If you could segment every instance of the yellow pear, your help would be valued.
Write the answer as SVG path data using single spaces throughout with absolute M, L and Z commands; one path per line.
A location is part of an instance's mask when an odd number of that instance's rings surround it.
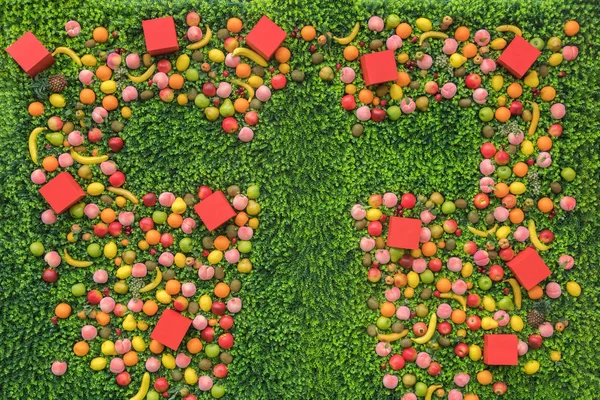
M 482 352 L 481 347 L 475 344 L 472 344 L 469 349 L 469 358 L 470 356 L 471 360 L 476 361 L 480 360 L 482 356 Z
M 537 71 L 533 70 L 531 70 L 524 79 L 524 84 L 530 87 L 534 88 L 538 86 L 540 82 L 539 81 L 538 75 Z
M 173 203 L 172 204 L 171 209 L 173 213 L 181 215 L 185 212 L 187 208 L 187 204 L 185 202 L 181 197 L 177 197 Z
M 489 330 L 494 329 L 498 327 L 498 322 L 492 318 L 487 316 L 482 318 L 481 327 L 485 330 Z
M 212 306 L 212 299 L 207 295 L 205 294 L 200 297 L 199 302 L 200 308 L 205 312 L 207 312 L 211 310 Z
M 128 314 L 122 324 L 123 328 L 127 331 L 131 331 L 135 330 L 137 326 L 137 322 L 132 314 Z
M 504 84 L 504 79 L 502 75 L 494 75 L 491 82 L 493 90 L 498 91 L 500 91 L 502 88 Z
M 491 312 L 495 311 L 496 307 L 496 303 L 494 299 L 491 297 L 486 295 L 483 299 L 483 305 L 486 311 Z
M 198 381 L 198 376 L 195 370 L 189 367 L 185 370 L 184 374 L 184 378 L 185 382 L 189 385 L 195 385 Z

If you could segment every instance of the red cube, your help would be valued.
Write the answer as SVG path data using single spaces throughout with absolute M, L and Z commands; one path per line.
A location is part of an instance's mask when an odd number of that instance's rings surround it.
M 419 242 L 421 226 L 421 219 L 406 218 L 391 216 L 389 223 L 388 234 L 386 244 L 391 247 L 406 249 L 419 249 Z
M 287 35 L 281 28 L 266 16 L 263 16 L 252 29 L 246 37 L 246 44 L 253 50 L 266 60 L 269 60 L 284 41 Z
M 48 68 L 56 61 L 52 55 L 35 36 L 31 31 L 29 31 L 11 45 L 6 50 L 11 56 L 31 78 L 40 72 Z
M 69 172 L 61 172 L 55 177 L 42 187 L 39 191 L 56 213 L 61 213 L 85 197 L 85 193 Z
M 209 231 L 213 231 L 230 219 L 236 216 L 236 213 L 225 196 L 222 191 L 215 191 L 215 192 L 199 203 L 195 205 L 194 209 L 197 214 L 205 225 Z
M 484 334 L 484 347 L 483 351 L 484 363 L 488 365 L 518 365 L 518 337 L 514 334 Z
M 142 21 L 143 32 L 148 53 L 154 56 L 174 52 L 179 50 L 179 46 L 173 17 L 172 16 Z
M 176 351 L 192 323 L 192 320 L 183 316 L 178 312 L 172 309 L 165 309 L 162 313 L 154 329 L 151 334 L 151 339 L 156 340 L 167 347 L 175 351 Z
M 363 55 L 360 59 L 360 64 L 365 85 L 374 85 L 397 80 L 398 74 L 394 52 L 391 50 L 386 50 L 384 51 L 376 52 Z
M 515 77 L 519 79 L 523 77 L 542 52 L 520 36 L 515 36 L 515 37 L 497 60 L 498 64 L 502 66 Z
M 537 252 L 537 251 L 530 247 L 520 252 L 511 260 L 506 263 L 521 285 L 527 290 L 529 290 L 551 275 L 551 271 Z

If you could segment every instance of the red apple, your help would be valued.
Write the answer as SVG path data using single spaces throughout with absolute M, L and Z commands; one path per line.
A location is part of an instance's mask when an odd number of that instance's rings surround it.
M 453 219 L 448 219 L 443 222 L 443 228 L 446 233 L 451 233 L 449 234 L 455 233 L 458 228 L 458 226 L 457 222 Z
M 429 366 L 428 370 L 428 374 L 432 376 L 436 376 L 440 374 L 442 369 L 440 364 L 438 362 L 434 361 Z
M 90 290 L 87 295 L 87 300 L 89 304 L 95 305 L 99 304 L 103 297 L 101 292 L 99 290 L 95 289 L 94 290 Z
M 147 232 L 152 229 L 154 228 L 154 221 L 149 217 L 145 217 L 140 220 L 139 225 L 143 232 Z
M 246 113 L 244 117 L 244 120 L 248 125 L 252 126 L 256 125 L 259 121 L 259 118 L 258 113 L 257 113 L 254 111 L 250 111 Z
M 402 195 L 400 205 L 404 208 L 408 209 L 412 209 L 415 205 L 417 200 L 415 196 L 411 193 L 406 193 Z
M 232 316 L 228 315 L 225 315 L 221 317 L 219 321 L 219 325 L 223 330 L 227 331 L 231 329 L 234 324 L 234 320 Z
M 563 129 L 561 125 L 559 124 L 552 124 L 548 129 L 548 133 L 553 137 L 559 137 L 562 135 Z
M 186 16 L 186 24 L 189 26 L 198 26 L 200 22 L 200 18 L 201 19 L 198 13 L 194 11 L 190 11 Z
M 406 362 L 413 362 L 415 361 L 417 357 L 417 353 L 415 349 L 412 347 L 407 348 L 403 349 L 401 354 L 403 358 Z
M 548 229 L 544 229 L 540 232 L 539 237 L 540 241 L 544 243 L 544 244 L 548 244 L 552 242 L 554 240 L 554 236 L 553 232 Z
M 234 338 L 232 334 L 230 333 L 226 333 L 218 337 L 218 343 L 221 348 L 227 350 L 231 348 L 233 346 L 234 342 Z
M 224 302 L 218 301 L 216 301 L 212 303 L 211 312 L 215 315 L 219 316 L 224 315 L 226 309 L 226 305 Z
M 198 196 L 200 200 L 204 200 L 205 199 L 213 193 L 212 189 L 210 187 L 206 186 L 201 186 L 198 190 Z
M 398 263 L 400 266 L 406 269 L 410 269 L 412 266 L 414 261 L 414 257 L 412 255 L 408 254 L 404 254 L 400 259 Z
M 115 237 L 119 237 L 122 233 L 123 227 L 121 223 L 117 221 L 112 221 L 108 226 L 108 231 L 111 236 Z
M 510 105 L 509 109 L 512 116 L 521 115 L 523 110 L 523 107 L 521 102 L 519 101 L 513 101 Z
M 501 150 L 497 152 L 494 156 L 494 161 L 495 161 L 497 165 L 507 165 L 510 161 L 510 156 L 507 152 L 502 149 Z
M 474 241 L 470 241 L 466 243 L 465 243 L 463 247 L 464 252 L 469 255 L 474 255 L 477 250 L 477 246 L 475 242 Z
M 106 224 L 102 223 L 99 223 L 92 226 L 94 235 L 95 235 L 101 238 L 105 237 L 108 233 L 108 228 Z
M 496 153 L 496 149 L 493 143 L 489 142 L 486 142 L 481 146 L 480 151 L 483 157 L 487 159 L 491 159 Z
M 502 206 L 508 209 L 511 209 L 515 207 L 516 205 L 516 196 L 512 194 L 509 194 L 502 198 Z
M 52 283 L 56 282 L 57 281 L 59 276 L 55 269 L 51 268 L 48 268 L 43 271 L 42 278 L 45 282 Z
M 155 205 L 157 199 L 155 194 L 151 192 L 149 192 L 142 197 L 142 199 L 144 206 L 149 207 L 151 207 Z
M 481 325 L 481 320 L 479 316 L 475 315 L 472 315 L 466 318 L 466 325 L 468 326 L 470 330 L 475 331 L 479 329 Z
M 160 244 L 165 248 L 167 248 L 173 245 L 174 241 L 174 237 L 169 233 L 163 233 L 160 238 Z
M 389 363 L 390 367 L 394 370 L 400 370 L 404 367 L 406 362 L 404 358 L 399 354 L 395 354 L 390 358 Z
M 285 88 L 287 81 L 285 75 L 281 74 L 277 74 L 271 78 L 271 85 L 273 89 L 277 90 Z
M 121 171 L 117 171 L 109 177 L 109 181 L 112 186 L 117 187 L 121 187 L 125 182 L 125 176 Z
M 170 61 L 166 59 L 162 59 L 157 62 L 157 69 L 160 73 L 161 72 L 167 73 L 171 71 L 172 67 L 172 65 Z
M 376 107 L 371 110 L 371 120 L 375 122 L 380 122 L 384 121 L 387 115 L 386 111 L 383 110 L 377 107 Z
M 232 117 L 226 117 L 222 122 L 222 128 L 226 133 L 231 134 L 232 134 L 238 130 L 239 126 L 238 122 Z
M 116 375 L 116 381 L 119 386 L 128 386 L 131 382 L 131 377 L 129 373 L 130 372 L 124 371 Z
M 443 321 L 437 325 L 437 329 L 440 334 L 443 335 L 447 335 L 451 333 L 452 331 L 452 326 L 449 322 L 445 321 Z
M 455 354 L 460 357 L 463 358 L 467 356 L 469 352 L 469 347 L 467 344 L 463 343 L 459 343 L 455 346 L 454 350 Z
M 228 369 L 226 365 L 221 363 L 214 366 L 213 371 L 213 375 L 217 378 L 221 379 L 226 377 L 228 374 Z
M 356 107 L 356 103 L 355 99 L 353 95 L 348 94 L 342 97 L 341 102 L 342 108 L 343 108 L 348 111 L 354 110 Z
M 476 208 L 479 209 L 483 209 L 487 208 L 490 202 L 490 200 L 487 194 L 483 193 L 479 193 L 474 197 L 474 201 L 473 202 Z
M 481 303 L 481 299 L 479 295 L 475 293 L 472 293 L 468 295 L 466 301 L 468 307 L 473 308 L 478 308 Z
M 118 137 L 113 137 L 108 140 L 108 147 L 115 153 L 117 153 L 121 151 L 124 146 L 124 142 L 122 138 Z
M 482 81 L 480 76 L 477 74 L 469 74 L 465 79 L 465 85 L 470 89 L 476 89 L 480 86 Z
M 169 388 L 169 384 L 166 378 L 162 377 L 155 379 L 154 386 L 154 390 L 160 393 L 166 392 Z
M 513 259 L 515 255 L 514 250 L 510 247 L 506 248 L 499 251 L 499 256 L 501 260 L 505 261 L 509 261 Z
M 488 272 L 488 274 L 489 278 L 493 281 L 498 282 L 502 280 L 504 276 L 504 270 L 500 265 L 496 264 L 491 266 Z
M 203 94 L 208 97 L 212 97 L 216 95 L 216 89 L 215 85 L 211 82 L 208 82 L 204 84 L 202 88 Z
M 371 282 L 375 283 L 380 281 L 381 279 L 381 271 L 376 267 L 371 267 L 368 271 L 368 280 Z
M 93 128 L 89 131 L 88 132 L 88 140 L 93 143 L 96 143 L 102 140 L 102 132 L 97 128 Z
M 538 349 L 542 346 L 543 340 L 542 336 L 538 334 L 531 334 L 528 338 L 528 344 L 530 348 L 534 349 Z
M 439 272 L 442 268 L 442 262 L 440 259 L 436 258 L 432 258 L 429 262 L 428 264 L 428 268 L 433 272 Z
M 368 230 L 369 235 L 374 236 L 380 236 L 382 233 L 383 228 L 381 222 L 379 221 L 370 221 L 367 228 Z
M 201 332 L 201 339 L 207 342 L 212 342 L 214 339 L 214 329 L 211 327 L 205 327 Z
M 419 337 L 424 336 L 427 332 L 427 325 L 423 322 L 418 322 L 414 324 L 412 328 L 414 334 Z
M 500 382 L 495 382 L 492 387 L 494 393 L 499 396 L 503 396 L 507 391 L 507 386 L 504 382 L 498 381 Z

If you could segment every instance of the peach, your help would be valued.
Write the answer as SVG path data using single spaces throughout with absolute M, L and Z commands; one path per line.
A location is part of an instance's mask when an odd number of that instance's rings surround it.
M 168 267 L 172 266 L 174 261 L 174 257 L 172 253 L 168 252 L 163 252 L 159 257 L 158 261 L 160 265 L 167 267 Z
M 492 162 L 491 159 L 485 159 L 480 162 L 480 172 L 484 175 L 489 175 L 493 174 L 496 168 Z M 489 193 L 493 191 L 493 189 L 489 187 L 488 186 L 489 192 L 483 192 L 485 193 Z M 480 187 L 482 187 L 481 184 L 481 180 L 480 183 Z M 488 182 L 490 181 L 486 181 L 484 182 Z
M 113 174 L 117 171 L 117 166 L 115 162 L 113 161 L 105 161 L 100 164 L 100 168 L 103 174 L 107 176 L 109 176 Z
M 504 310 L 500 310 L 494 313 L 493 319 L 497 321 L 499 326 L 505 326 L 509 323 L 510 319 L 510 318 L 509 314 L 505 311 Z
M 558 261 L 559 265 L 560 266 L 566 270 L 570 270 L 574 265 L 574 258 L 569 255 L 565 254 L 561 256 L 560 257 Z
M 139 55 L 136 53 L 131 53 L 126 56 L 125 62 L 126 61 L 127 68 L 132 69 L 138 69 L 141 65 L 141 61 Z
M 174 98 L 174 93 L 172 89 L 170 88 L 163 88 L 165 89 L 161 89 L 159 93 L 159 98 L 164 102 L 172 102 Z
M 385 374 L 382 381 L 385 388 L 390 389 L 395 389 L 398 385 L 398 377 L 394 375 L 389 374 Z
M 192 297 L 196 293 L 197 289 L 195 284 L 191 282 L 187 282 L 182 285 L 181 290 L 183 296 L 186 297 Z
M 391 345 L 387 342 L 381 341 L 376 345 L 376 352 L 380 357 L 384 357 L 388 355 L 389 355 L 392 350 L 392 349 Z
M 390 254 L 388 250 L 386 249 L 378 249 L 375 253 L 375 258 L 380 265 L 384 265 L 390 262 Z
M 396 50 L 402 47 L 403 43 L 402 39 L 397 35 L 391 35 L 386 41 L 386 45 L 387 49 L 395 51 Z
M 562 210 L 567 211 L 572 211 L 576 206 L 576 199 L 572 197 L 568 196 L 565 196 L 561 198 L 560 202 L 560 206 Z
M 434 81 L 429 81 L 424 84 L 425 91 L 426 93 L 432 95 L 436 95 L 439 90 L 439 85 Z
M 432 234 L 429 228 L 427 227 L 422 227 L 420 231 L 419 238 L 420 243 L 425 243 L 429 241 L 432 235 Z
M 358 120 L 363 121 L 368 121 L 371 117 L 371 112 L 368 106 L 361 106 L 356 109 L 356 116 Z
M 117 69 L 120 65 L 122 61 L 122 57 L 118 54 L 113 52 L 109 54 L 106 60 L 106 62 L 107 66 L 113 70 Z
M 162 89 L 167 87 L 168 85 L 168 76 L 163 72 L 157 72 L 152 78 L 152 82 L 155 83 L 158 89 Z
M 239 312 L 242 308 L 242 300 L 239 298 L 234 298 L 236 297 L 229 299 L 227 303 L 227 309 L 229 312 L 234 314 Z
M 392 208 L 396 206 L 398 202 L 398 198 L 397 195 L 391 192 L 388 192 L 383 195 L 383 205 L 388 208 Z
M 130 351 L 131 349 L 131 341 L 128 339 L 120 339 L 116 341 L 115 342 L 115 350 L 120 354 L 124 354 Z
M 159 204 L 164 207 L 171 207 L 171 206 L 174 202 L 176 198 L 174 194 L 170 192 L 164 192 L 159 195 Z
M 122 90 L 122 97 L 123 101 L 128 102 L 136 100 L 138 97 L 138 93 L 137 89 L 133 86 L 129 85 Z
M 135 216 L 133 212 L 127 211 L 123 211 L 118 214 L 118 221 L 124 226 L 132 226 L 135 221 Z
M 460 272 L 462 269 L 462 262 L 460 258 L 456 257 L 452 257 L 448 259 L 447 265 L 447 269 L 453 272 Z
M 239 211 L 243 210 L 245 209 L 247 205 L 249 200 L 246 196 L 242 194 L 239 194 L 234 197 L 232 204 L 235 209 Z
M 490 34 L 487 30 L 483 29 L 479 30 L 475 33 L 474 38 L 475 43 L 479 46 L 485 46 L 489 43 L 491 38 Z
M 67 370 L 67 362 L 57 361 L 52 362 L 51 371 L 55 376 L 61 376 L 65 374 Z
M 458 47 L 458 43 L 455 39 L 451 38 L 447 38 L 446 40 L 445 38 L 444 44 L 442 50 L 444 54 L 449 55 L 453 54 L 457 51 Z
M 187 234 L 191 234 L 196 227 L 196 223 L 194 219 L 188 217 L 184 219 L 181 228 L 182 231 Z
M 108 272 L 105 270 L 101 269 L 94 272 L 93 277 L 94 282 L 98 284 L 103 284 L 107 282 L 108 280 Z
M 351 211 L 351 215 L 353 219 L 358 220 L 363 220 L 366 216 L 366 209 L 365 211 L 361 204 L 356 204 L 352 207 Z
M 401 399 L 402 400 L 417 400 L 417 398 L 416 394 L 412 393 L 405 393 Z
M 423 273 L 427 268 L 427 264 L 426 260 L 422 258 L 419 258 L 414 260 L 412 266 L 412 270 L 416 273 Z
M 396 287 L 392 287 L 392 288 L 385 291 L 385 296 L 387 301 L 391 302 L 395 302 L 396 301 L 400 298 L 401 294 L 400 290 Z
M 116 302 L 115 301 L 112 297 L 108 296 L 103 298 L 102 298 L 99 304 L 100 309 L 104 312 L 106 313 L 110 313 L 114 310 Z
M 474 262 L 479 266 L 486 266 L 489 262 L 489 256 L 486 250 L 478 250 L 474 255 Z
M 232 91 L 232 89 L 231 85 L 227 82 L 220 82 L 218 87 L 216 91 L 217 96 L 221 98 L 228 98 Z
M 495 208 L 493 214 L 495 219 L 499 222 L 503 222 L 507 220 L 509 216 L 509 211 L 505 208 L 501 206 Z
M 451 99 L 455 96 L 457 92 L 457 88 L 455 84 L 451 82 L 446 82 L 442 87 L 440 91 L 441 94 L 443 98 L 447 99 Z
M 62 260 L 58 252 L 56 251 L 51 251 L 45 254 L 44 260 L 48 265 L 50 267 L 54 268 L 59 266 Z
M 488 96 L 488 92 L 486 89 L 482 88 L 478 88 L 476 89 L 475 89 L 472 96 L 474 101 L 478 104 L 485 104 L 486 101 Z
M 536 162 L 537 166 L 541 168 L 545 168 L 549 167 L 552 163 L 552 159 L 550 153 L 546 152 L 540 152 L 537 157 Z
M 226 251 L 224 255 L 227 262 L 231 264 L 234 264 L 238 262 L 240 258 L 240 254 L 238 250 L 236 249 L 231 249 L 227 251 Z
M 100 124 L 105 122 L 105 118 L 109 117 L 108 116 L 108 111 L 102 107 L 96 107 L 92 112 L 92 118 L 96 123 Z
M 555 104 L 554 104 L 550 107 L 550 111 L 554 119 L 562 119 L 566 114 L 566 109 L 563 103 L 557 103 Z
M 67 137 L 68 143 L 72 146 L 78 146 L 84 143 L 84 137 L 82 133 L 78 130 L 73 130 Z
M 495 61 L 491 59 L 484 59 L 480 65 L 480 70 L 481 68 L 482 73 L 486 75 L 496 70 L 497 66 Z
M 70 37 L 74 37 L 78 36 L 81 30 L 81 26 L 78 22 L 74 20 L 69 20 L 65 25 L 65 30 Z
M 493 188 L 495 184 L 495 182 L 492 178 L 488 177 L 485 177 L 480 179 L 479 186 L 480 184 L 480 190 L 484 193 L 489 193 L 493 192 Z M 487 159 L 483 161 L 489 161 Z
M 253 228 L 244 226 L 239 228 L 237 233 L 240 240 L 251 240 L 253 236 Z
M 110 362 L 110 364 L 109 368 L 112 373 L 119 373 L 124 371 L 125 370 L 125 366 L 124 362 L 121 358 L 117 357 L 114 357 Z
M 463 394 L 457 389 L 452 389 L 448 394 L 448 400 L 463 400 Z
M 368 24 L 368 26 L 369 30 L 373 31 L 380 32 L 384 29 L 385 24 L 382 18 L 378 16 L 373 16 L 369 19 Z
M 238 134 L 238 139 L 243 142 L 245 143 L 249 142 L 253 139 L 254 135 L 254 133 L 252 129 L 248 127 L 243 127 Z
M 67 168 L 73 165 L 73 160 L 72 156 L 68 153 L 62 153 L 58 158 L 58 162 L 60 167 L 63 168 Z
M 445 303 L 441 303 L 443 304 L 439 304 L 437 308 L 436 313 L 439 318 L 446 319 L 450 318 L 452 313 L 452 308 L 449 304 Z
M 462 295 L 467 291 L 467 285 L 462 279 L 458 279 L 452 283 L 452 290 L 455 294 Z
M 201 315 L 197 315 L 192 322 L 193 327 L 197 330 L 200 331 L 204 329 L 208 326 L 208 321 L 205 316 Z
M 198 277 L 203 280 L 209 280 L 213 278 L 215 272 L 213 267 L 211 266 L 202 265 L 198 270 Z
M 575 46 L 566 46 L 562 49 L 562 53 L 563 57 L 566 61 L 571 61 L 575 59 L 578 55 L 578 48 Z
M 198 381 L 198 386 L 201 391 L 207 391 L 211 389 L 213 385 L 213 381 L 212 378 L 206 375 L 201 375 Z
M 555 282 L 551 282 L 547 284 L 545 289 L 546 291 L 547 296 L 553 299 L 560 297 L 562 290 L 559 284 Z
M 517 347 L 518 351 L 518 354 L 521 356 L 525 355 L 528 351 L 528 344 L 525 342 L 521 340 L 520 340 Z
M 88 86 L 92 84 L 94 79 L 94 74 L 92 71 L 84 69 L 85 70 L 80 71 L 79 75 L 78 77 L 80 81 L 84 86 Z
M 418 367 L 423 369 L 428 368 L 431 363 L 431 357 L 428 353 L 424 352 L 420 352 L 417 356 L 416 363 Z
M 138 313 L 142 311 L 144 303 L 143 301 L 139 299 L 132 298 L 128 301 L 127 308 L 128 309 L 134 313 Z
M 428 210 L 425 210 L 420 213 L 420 217 L 421 221 L 425 224 L 428 224 L 436 218 L 436 215 L 435 215 Z
M 41 219 L 43 223 L 48 225 L 53 224 L 57 221 L 57 218 L 53 211 L 54 210 L 49 209 L 44 211 L 41 215 Z
M 81 335 L 83 339 L 89 341 L 89 340 L 93 340 L 97 335 L 97 330 L 95 326 L 87 324 L 89 325 L 84 325 L 81 329 Z
M 257 99 L 263 102 L 265 102 L 269 100 L 271 96 L 271 91 L 268 86 L 262 85 L 256 90 L 255 95 Z
M 400 106 L 402 112 L 406 114 L 409 114 L 415 111 L 416 107 L 416 103 L 411 99 L 413 98 L 404 98 L 401 103 Z
M 426 70 L 430 69 L 433 63 L 433 60 L 431 56 L 427 54 L 424 54 L 423 58 L 421 60 L 417 60 L 417 67 L 422 70 Z
M 39 185 L 44 184 L 46 181 L 46 175 L 44 171 L 40 169 L 37 169 L 32 172 L 31 177 L 32 182 Z
M 349 67 L 343 67 L 340 72 L 340 80 L 344 83 L 348 84 L 352 82 L 353 82 L 356 77 L 356 73 L 353 68 Z
M 518 133 L 511 132 L 508 136 L 509 143 L 515 145 L 519 145 L 524 139 L 524 135 L 523 131 L 519 131 Z
M 176 363 L 177 367 L 181 368 L 185 368 L 188 367 L 191 362 L 191 358 L 185 354 L 181 353 L 179 353 L 176 357 Z
M 227 67 L 234 68 L 241 62 L 241 60 L 239 56 L 233 56 L 233 54 L 232 53 L 228 53 L 225 58 L 225 63 Z
M 527 228 L 523 226 L 519 226 L 513 233 L 513 236 L 517 241 L 522 242 L 526 241 L 529 237 L 529 232 Z
M 410 309 L 406 306 L 400 306 L 396 311 L 396 318 L 398 318 L 400 320 L 406 320 L 410 319 L 411 313 Z
M 470 380 L 470 376 L 468 374 L 464 373 L 460 373 L 454 376 L 454 383 L 457 385 L 455 386 L 464 387 L 469 383 Z
M 132 268 L 132 276 L 135 278 L 142 278 L 146 276 L 147 274 L 147 268 L 145 264 L 143 263 L 135 263 Z
M 538 327 L 541 336 L 545 338 L 551 337 L 554 333 L 554 329 L 553 325 L 549 322 L 544 322 Z
M 197 42 L 201 40 L 203 36 L 202 30 L 197 26 L 191 26 L 188 28 L 187 35 L 188 39 L 192 42 Z
M 48 128 L 53 131 L 58 131 L 62 129 L 64 123 L 63 122 L 58 116 L 53 116 L 48 119 Z
M 146 361 L 145 366 L 146 370 L 149 372 L 153 373 L 159 370 L 161 365 L 161 363 L 157 358 L 153 357 L 149 357 Z

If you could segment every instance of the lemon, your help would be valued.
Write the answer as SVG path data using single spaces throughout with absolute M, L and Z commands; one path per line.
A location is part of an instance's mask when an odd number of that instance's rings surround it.
M 552 66 L 556 66 L 562 63 L 563 59 L 563 55 L 560 53 L 555 53 L 551 55 L 548 60 L 548 65 Z
M 121 114 L 123 118 L 127 119 L 131 118 L 132 114 L 132 109 L 126 106 L 121 109 Z
M 185 267 L 185 262 L 186 258 L 185 254 L 178 252 L 176 254 L 174 258 L 174 262 L 177 267 L 181 268 Z
M 526 191 L 526 187 L 523 183 L 519 182 L 512 182 L 509 187 L 510 194 L 511 193 L 515 195 L 519 195 L 522 194 Z
M 102 194 L 104 190 L 104 185 L 98 182 L 90 183 L 87 187 L 87 193 L 92 196 L 98 196 Z
M 402 98 L 403 96 L 403 92 L 402 88 L 398 85 L 394 83 L 391 87 L 390 90 L 390 95 L 393 100 L 398 100 Z
M 492 79 L 492 82 L 491 82 L 493 90 L 498 91 L 500 91 L 502 88 L 504 84 L 504 80 L 503 76 L 499 75 L 495 75 Z
M 96 66 L 97 64 L 97 58 L 90 54 L 87 54 L 81 57 L 81 61 L 84 66 Z
M 566 283 L 566 287 L 567 291 L 571 296 L 578 297 L 581 295 L 581 287 L 577 282 L 571 281 Z
M 158 290 L 155 296 L 158 301 L 163 304 L 168 304 L 170 303 L 172 299 L 171 295 L 164 290 Z
M 52 106 L 56 107 L 57 108 L 61 108 L 65 107 L 66 103 L 66 102 L 63 96 L 59 94 L 55 93 L 51 95 L 50 94 L 49 100 Z
M 513 315 L 510 320 L 510 325 L 513 330 L 513 331 L 518 332 L 522 331 L 523 327 L 524 327 L 524 323 L 521 317 L 517 315 Z
M 106 94 L 111 94 L 116 92 L 117 88 L 116 82 L 112 80 L 108 80 L 101 83 L 100 88 L 101 91 Z
M 106 367 L 107 363 L 106 359 L 102 357 L 98 357 L 93 359 L 92 359 L 90 363 L 90 368 L 95 371 L 99 371 L 104 369 Z
M 207 295 L 205 294 L 201 296 L 199 300 L 199 305 L 202 310 L 206 312 L 210 311 L 212 307 L 212 299 Z
M 464 263 L 461 270 L 461 274 L 463 278 L 466 278 L 472 275 L 473 269 L 473 264 L 469 262 L 465 262 L 467 263 Z
M 212 250 L 207 259 L 210 264 L 217 264 L 222 260 L 223 256 L 223 255 L 222 251 L 218 250 Z
M 409 287 L 414 288 L 415 288 L 419 285 L 420 281 L 420 277 L 416 272 L 412 271 L 410 271 L 407 275 L 408 283 Z
M 368 210 L 367 209 L 366 218 L 369 221 L 376 221 L 380 219 L 382 215 L 382 214 L 381 210 L 374 208 L 372 208 Z
M 168 369 L 174 369 L 176 365 L 175 360 L 175 358 L 170 354 L 166 353 L 162 355 L 161 361 L 163 366 Z
M 496 236 L 498 239 L 502 239 L 508 237 L 508 236 L 511 232 L 511 228 L 508 226 L 501 226 L 496 232 Z
M 218 63 L 220 63 L 224 61 L 225 57 L 224 53 L 221 50 L 217 49 L 212 49 L 208 52 L 208 56 L 209 60 Z
M 550 357 L 552 361 L 557 362 L 561 360 L 562 356 L 560 352 L 558 351 L 553 351 L 550 353 Z
M 116 273 L 116 277 L 119 279 L 125 279 L 131 276 L 132 271 L 132 267 L 128 265 L 123 265 L 118 269 Z
M 101 344 L 101 352 L 105 355 L 109 356 L 113 355 L 117 355 L 117 354 L 114 343 L 110 340 L 107 340 Z
M 190 65 L 190 57 L 186 54 L 182 54 L 177 58 L 176 63 L 176 68 L 179 72 L 184 71 L 188 69 Z
M 507 43 L 505 39 L 501 38 L 497 38 L 490 42 L 490 47 L 494 50 L 500 50 L 506 47 Z
M 185 370 L 184 374 L 184 378 L 185 382 L 189 385 L 195 385 L 198 381 L 198 376 L 195 370 L 189 367 Z
M 106 258 L 111 259 L 115 258 L 117 253 L 117 246 L 115 242 L 111 241 L 106 244 L 103 251 Z
M 416 20 L 416 25 L 421 31 L 426 32 L 432 30 L 433 26 L 431 21 L 429 19 L 421 17 Z
M 256 75 L 253 75 L 248 78 L 248 84 L 255 89 L 261 86 L 264 82 L 262 78 Z
M 140 352 L 144 351 L 146 348 L 146 344 L 143 338 L 139 336 L 134 336 L 131 341 L 132 345 L 132 347 L 136 350 L 134 351 Z
M 529 375 L 532 375 L 539 371 L 540 367 L 540 366 L 539 362 L 535 360 L 531 360 L 524 365 L 524 372 Z
M 534 149 L 533 143 L 532 142 L 528 140 L 524 140 L 521 144 L 521 152 L 525 155 L 530 155 L 533 153 Z

